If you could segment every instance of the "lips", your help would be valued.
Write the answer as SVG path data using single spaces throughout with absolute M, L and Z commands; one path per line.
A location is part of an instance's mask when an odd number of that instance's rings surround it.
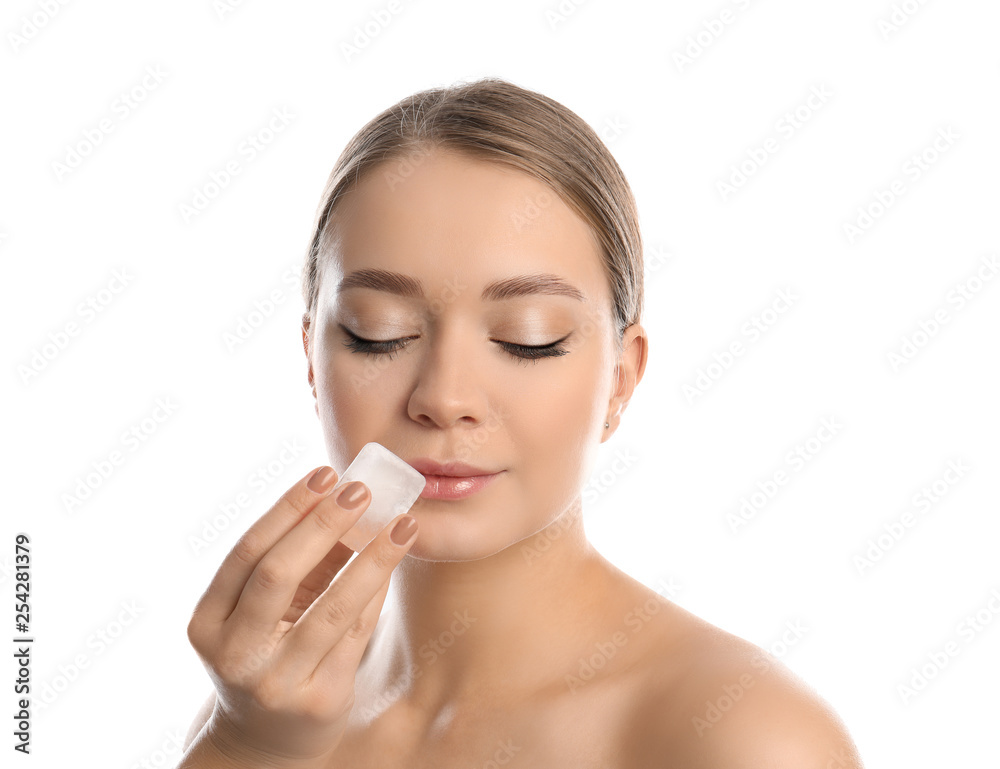
M 499 471 L 476 467 L 459 461 L 451 461 L 439 462 L 429 458 L 417 458 L 408 463 L 418 471 L 425 475 L 457 477 L 467 477 L 491 475 Z
M 408 463 L 425 476 L 425 487 L 420 496 L 425 499 L 454 500 L 466 498 L 485 488 L 504 472 L 476 467 L 463 462 L 453 461 L 440 462 L 427 458 L 418 458 Z

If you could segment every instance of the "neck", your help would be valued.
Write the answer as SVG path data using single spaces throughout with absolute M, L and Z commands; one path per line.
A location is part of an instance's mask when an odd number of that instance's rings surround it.
M 448 703 L 473 701 L 484 692 L 518 694 L 562 678 L 568 648 L 579 648 L 589 622 L 593 623 L 591 608 L 605 600 L 609 586 L 607 563 L 586 540 L 579 503 L 540 532 L 487 558 L 471 561 L 433 562 L 407 558 L 394 570 L 384 612 L 369 648 L 378 647 L 371 660 L 380 673 L 374 676 L 374 685 L 411 701 L 433 708 Z

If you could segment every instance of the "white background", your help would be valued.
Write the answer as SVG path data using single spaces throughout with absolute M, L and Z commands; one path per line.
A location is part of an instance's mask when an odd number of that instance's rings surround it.
M 645 325 L 652 341 L 650 363 L 616 435 L 604 447 L 588 493 L 587 530 L 600 550 L 631 574 L 693 612 L 778 654 L 840 712 L 869 767 L 996 766 L 1000 621 L 998 538 L 998 347 L 1000 276 L 976 277 L 998 253 L 998 5 L 990 2 L 685 2 L 513 2 L 283 3 L 248 0 L 223 13 L 211 2 L 16 2 L 1 11 L 2 198 L 4 505 L 0 575 L 12 628 L 14 534 L 31 535 L 33 670 L 36 698 L 31 757 L 18 767 L 173 765 L 181 754 L 172 737 L 184 733 L 211 686 L 184 633 L 191 610 L 230 546 L 294 480 L 327 461 L 306 378 L 299 328 L 303 308 L 296 278 L 323 183 L 347 139 L 384 107 L 423 89 L 494 74 L 557 99 L 601 131 L 639 200 L 647 259 Z M 788 481 L 735 532 L 727 519 L 778 470 Z M 180 212 L 234 158 L 241 170 L 195 217 Z M 84 501 L 68 505 L 80 482 L 117 449 L 124 460 Z M 232 350 L 224 340 L 276 289 L 282 302 Z M 239 151 L 282 108 L 294 117 L 254 159 Z M 191 544 L 241 492 L 252 499 L 201 551 Z M 841 426 L 800 467 L 786 455 L 816 436 L 825 418 Z M 302 450 L 266 485 L 251 480 L 289 441 Z M 138 443 L 121 436 L 153 415 L 158 398 L 177 407 Z M 71 169 L 69 154 L 103 123 L 112 129 Z M 12 654 L 5 652 L 3 713 L 14 713 Z M 898 690 L 925 664 L 931 680 L 913 697 Z M 749 177 L 728 196 L 718 186 L 745 160 Z M 796 297 L 784 312 L 764 315 L 781 289 Z M 771 137 L 777 149 L 757 168 L 748 158 Z M 756 316 L 772 322 L 755 342 L 742 329 Z M 712 363 L 735 341 L 745 351 L 727 367 Z M 913 498 L 937 482 L 940 499 L 919 507 Z M 118 270 L 129 276 L 123 291 L 101 294 Z M 916 333 L 940 309 L 948 316 L 931 334 Z M 684 394 L 702 371 L 710 378 L 697 398 Z M 860 207 L 873 215 L 852 239 L 844 224 L 858 224 Z M 949 642 L 956 652 L 939 671 L 932 660 Z M 948 296 L 961 284 L 973 297 L 960 308 Z M 939 130 L 958 137 L 941 152 L 932 149 Z M 71 321 L 78 331 L 61 349 L 53 342 Z M 870 568 L 855 560 L 872 546 L 882 555 Z M 885 532 L 905 517 L 912 523 L 896 541 Z M 895 179 L 907 190 L 879 211 Z M 916 179 L 911 157 L 926 152 L 927 164 Z M 143 99 L 130 110 L 120 98 L 134 89 Z M 78 310 L 90 298 L 102 307 L 94 317 Z M 920 347 L 894 366 L 908 338 Z M 785 114 L 803 119 L 789 136 Z M 807 106 L 811 88 L 829 95 Z M 949 461 L 969 469 L 946 477 Z

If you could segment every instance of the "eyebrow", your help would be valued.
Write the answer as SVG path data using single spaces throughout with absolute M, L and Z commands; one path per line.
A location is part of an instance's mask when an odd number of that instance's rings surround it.
M 537 273 L 510 277 L 492 282 L 485 286 L 481 294 L 483 300 L 499 301 L 534 294 L 561 295 L 585 302 L 586 298 L 582 292 L 556 275 L 549 273 Z M 421 281 L 401 273 L 379 269 L 362 269 L 351 273 L 340 281 L 337 288 L 338 293 L 353 288 L 367 288 L 379 290 L 406 297 L 424 298 L 424 293 Z

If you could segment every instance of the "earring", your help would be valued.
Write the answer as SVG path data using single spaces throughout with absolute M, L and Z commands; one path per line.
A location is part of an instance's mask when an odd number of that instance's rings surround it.
M 609 423 L 607 422 L 605 422 L 605 426 L 604 424 L 605 429 L 609 428 Z

